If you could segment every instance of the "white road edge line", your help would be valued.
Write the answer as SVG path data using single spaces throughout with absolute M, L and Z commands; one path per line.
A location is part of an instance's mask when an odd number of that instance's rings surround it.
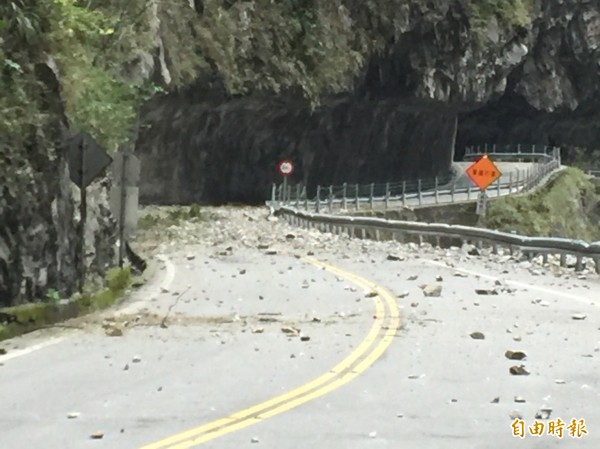
M 67 339 L 67 337 L 55 337 L 46 341 L 21 349 L 12 351 L 4 355 L 0 355 L 0 363 L 22 356 L 27 355 L 36 351 L 59 343 Z M 156 257 L 165 264 L 166 273 L 160 288 L 169 289 L 175 277 L 175 266 L 166 256 L 160 255 Z M 134 306 L 144 303 L 142 301 L 129 305 L 126 309 L 121 310 L 122 313 L 131 308 L 135 308 Z
M 162 289 L 168 290 L 174 280 L 175 276 L 175 267 L 171 261 L 167 257 L 163 255 L 158 255 L 157 259 L 164 263 L 166 268 L 166 274 L 161 286 Z
M 169 290 L 175 278 L 175 266 L 166 256 L 162 255 L 157 255 L 156 258 L 164 264 L 166 272 L 162 281 L 159 287 L 159 294 L 161 289 L 167 291 Z M 123 308 L 118 310 L 119 313 L 124 314 L 132 314 L 137 312 L 148 303 L 148 299 L 144 299 L 132 303 Z
M 558 291 L 554 289 L 542 287 L 513 280 L 502 279 L 506 284 L 518 287 L 537 291 L 578 301 L 586 303 L 586 304 L 598 307 L 598 304 L 588 298 L 568 293 Z M 486 279 L 493 280 L 500 280 L 500 276 L 494 276 L 470 270 L 455 267 L 451 267 L 444 263 L 426 259 L 422 259 L 426 262 L 433 265 L 443 267 L 467 274 L 479 276 Z
M 29 347 L 12 351 L 4 355 L 0 356 L 0 363 L 16 358 L 21 356 L 26 355 L 41 349 L 58 344 L 66 339 L 65 337 L 56 337 L 38 344 L 33 345 Z

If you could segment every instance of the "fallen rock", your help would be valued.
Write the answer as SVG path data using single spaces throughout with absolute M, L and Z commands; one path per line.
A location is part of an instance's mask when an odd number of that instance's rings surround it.
M 526 401 L 523 397 L 519 396 L 515 396 L 514 398 L 514 402 L 519 403 L 525 403 Z
M 396 296 L 401 299 L 406 297 L 409 296 L 409 292 L 407 291 L 405 291 L 401 293 Z
M 498 295 L 498 293 L 496 289 L 475 289 L 476 294 L 481 295 Z
M 587 318 L 587 314 L 581 313 L 576 314 L 572 315 L 572 319 L 575 320 L 585 320 Z
M 104 433 L 99 431 L 95 432 L 90 435 L 90 438 L 95 439 L 102 439 L 104 437 Z
M 256 437 L 252 437 L 251 439 L 251 443 L 258 443 L 259 441 L 260 440 Z
M 300 334 L 300 330 L 296 328 L 292 327 L 284 327 L 280 330 L 284 333 L 288 335 L 294 336 L 298 336 Z
M 513 410 L 509 415 L 511 419 L 522 419 L 523 417 L 523 416 L 519 411 L 515 410 Z
M 491 402 L 491 403 L 495 404 L 499 403 L 500 399 L 499 397 L 495 397 Z
M 75 419 L 79 417 L 80 415 L 80 413 L 76 412 L 71 412 L 67 414 L 67 418 L 70 419 Z
M 372 292 L 369 292 L 364 296 L 368 298 L 377 297 L 378 295 L 379 294 L 375 291 L 370 291 Z
M 134 363 L 138 363 L 141 362 L 141 357 L 139 356 L 135 356 L 132 358 L 132 362 Z
M 440 297 L 441 295 L 442 290 L 442 286 L 440 285 L 425 285 L 422 290 L 425 297 Z
M 552 412 L 552 409 L 550 408 L 542 408 L 538 410 L 535 415 L 535 419 L 549 419 L 550 416 Z
M 561 379 L 556 379 L 555 382 L 557 384 L 566 384 L 566 381 Z
M 300 338 L 301 341 L 305 342 L 310 340 L 310 337 L 306 335 L 302 335 Z
M 412 275 L 408 277 L 407 280 L 412 281 L 416 280 L 418 279 L 418 275 Z
M 264 328 L 260 327 L 256 328 L 254 328 L 252 329 L 252 333 L 257 334 L 263 333 L 264 332 Z
M 452 275 L 455 277 L 459 277 L 464 278 L 468 277 L 468 275 L 464 273 L 460 272 L 456 272 Z
M 485 335 L 481 332 L 478 331 L 470 333 L 470 337 L 473 339 L 479 340 L 483 340 L 485 339 Z
M 186 254 L 186 259 L 189 260 L 193 260 L 197 257 L 196 256 L 192 254 L 188 254 L 187 256 Z
M 443 277 L 441 275 L 437 275 L 436 277 L 436 281 L 438 282 L 442 282 L 443 281 Z
M 517 365 L 510 367 L 509 370 L 510 374 L 515 375 L 529 375 L 530 373 L 526 370 L 524 365 L 515 366 Z
M 401 255 L 392 254 L 388 254 L 387 259 L 387 260 L 392 261 L 402 261 L 406 260 L 406 257 Z
M 7 354 L 7 350 L 4 348 L 0 348 L 0 355 L 4 355 Z
M 505 353 L 505 357 L 511 360 L 522 360 L 526 358 L 526 354 L 524 352 L 520 351 L 515 351 L 507 350 Z
M 121 328 L 114 326 L 112 326 L 105 329 L 105 334 L 110 337 L 118 337 L 123 336 L 123 332 Z
M 473 246 L 468 249 L 467 254 L 471 256 L 479 256 L 480 254 L 480 252 L 477 247 Z

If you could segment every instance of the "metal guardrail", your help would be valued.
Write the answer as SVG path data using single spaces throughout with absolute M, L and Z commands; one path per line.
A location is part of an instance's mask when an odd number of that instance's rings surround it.
M 600 179 L 600 170 L 588 170 L 587 174 L 591 177 L 594 178 Z
M 558 147 L 544 145 L 504 144 L 485 144 L 469 146 L 465 148 L 464 160 L 469 160 L 474 157 L 484 154 L 498 158 L 507 159 L 505 158 L 518 159 L 528 159 L 545 158 L 560 159 L 560 148 Z
M 458 188 L 453 184 L 443 184 L 438 177 L 426 182 L 419 180 L 413 182 L 387 183 L 383 192 L 377 193 L 376 184 L 371 184 L 366 195 L 364 186 L 356 184 L 345 184 L 341 186 L 317 187 L 317 192 L 314 199 L 309 199 L 306 194 L 306 190 L 298 185 L 294 188 L 290 185 L 285 192 L 282 185 L 272 185 L 271 200 L 266 203 L 272 207 L 284 205 L 320 212 L 325 209 L 331 212 L 335 210 L 347 210 L 351 207 L 355 210 L 359 210 L 365 207 L 372 209 L 381 204 L 384 208 L 396 207 L 432 205 L 476 201 L 480 189 L 470 183 L 468 187 Z M 525 192 L 529 191 L 537 186 L 539 182 L 551 173 L 560 168 L 560 160 L 553 157 L 535 163 L 531 169 L 518 170 L 514 177 L 512 171 L 505 182 L 500 179 L 485 191 L 491 197 L 496 197 Z
M 576 258 L 575 269 L 580 272 L 583 268 L 584 258 L 588 258 L 594 261 L 596 273 L 600 274 L 600 242 L 588 243 L 583 241 L 560 238 L 540 237 L 530 237 L 493 230 L 457 225 L 390 220 L 376 218 L 358 217 L 312 213 L 285 206 L 281 206 L 276 209 L 291 225 L 297 226 L 307 229 L 315 228 L 325 232 L 331 232 L 339 235 L 343 233 L 353 237 L 382 239 L 397 240 L 403 242 L 406 235 L 416 235 L 422 244 L 424 237 L 434 237 L 439 247 L 441 238 L 449 238 L 460 239 L 464 242 L 476 242 L 478 247 L 482 247 L 485 242 L 492 246 L 492 251 L 496 253 L 499 246 L 508 247 L 511 255 L 516 248 L 530 257 L 541 254 L 545 264 L 549 254 L 560 254 L 560 266 L 565 266 L 567 262 L 566 257 L 570 255 Z

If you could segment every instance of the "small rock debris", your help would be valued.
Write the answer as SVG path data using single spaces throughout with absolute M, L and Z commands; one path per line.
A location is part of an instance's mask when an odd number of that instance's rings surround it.
M 477 340 L 483 340 L 485 339 L 485 335 L 481 332 L 477 331 L 476 332 L 472 332 L 470 335 L 471 338 Z
M 508 350 L 505 352 L 505 356 L 507 359 L 514 360 L 522 360 L 526 358 L 527 357 L 526 353 L 525 353 L 521 351 L 514 351 Z
M 442 286 L 440 285 L 426 285 L 421 288 L 425 297 L 440 297 L 441 295 L 442 290 Z
M 529 375 L 530 373 L 526 370 L 524 365 L 516 365 L 509 368 L 509 370 L 510 374 L 515 375 Z

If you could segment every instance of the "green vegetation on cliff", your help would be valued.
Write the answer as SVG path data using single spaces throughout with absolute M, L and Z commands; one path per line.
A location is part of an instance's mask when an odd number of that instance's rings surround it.
M 525 26 L 531 23 L 535 6 L 535 0 L 469 0 L 468 4 L 473 28 L 478 30 L 482 30 L 486 28 L 493 17 L 501 24 L 512 26 Z
M 0 107 L 3 111 L 0 132 L 8 147 L 25 147 L 28 136 L 49 118 L 43 90 L 35 70 L 36 63 L 56 61 L 66 114 L 73 130 L 87 130 L 110 151 L 130 136 L 135 127 L 138 105 L 148 96 L 167 88 L 172 89 L 190 82 L 203 72 L 218 73 L 230 94 L 236 95 L 258 90 L 279 91 L 293 88 L 314 102 L 322 93 L 334 93 L 349 89 L 370 54 L 383 50 L 407 30 L 403 21 L 412 15 L 437 7 L 412 1 L 338 0 L 288 0 L 275 2 L 220 0 L 196 1 L 194 10 L 187 1 L 129 0 L 9 0 L 0 4 L 0 91 Z M 472 28 L 482 28 L 494 15 L 501 24 L 524 25 L 530 20 L 533 0 L 468 0 Z
M 490 202 L 483 224 L 487 227 L 504 231 L 515 231 L 519 234 L 534 236 L 544 236 L 561 237 L 591 241 L 600 240 L 600 197 L 594 185 L 581 170 L 574 168 L 566 168 L 544 187 L 532 194 L 513 197 L 500 198 Z

